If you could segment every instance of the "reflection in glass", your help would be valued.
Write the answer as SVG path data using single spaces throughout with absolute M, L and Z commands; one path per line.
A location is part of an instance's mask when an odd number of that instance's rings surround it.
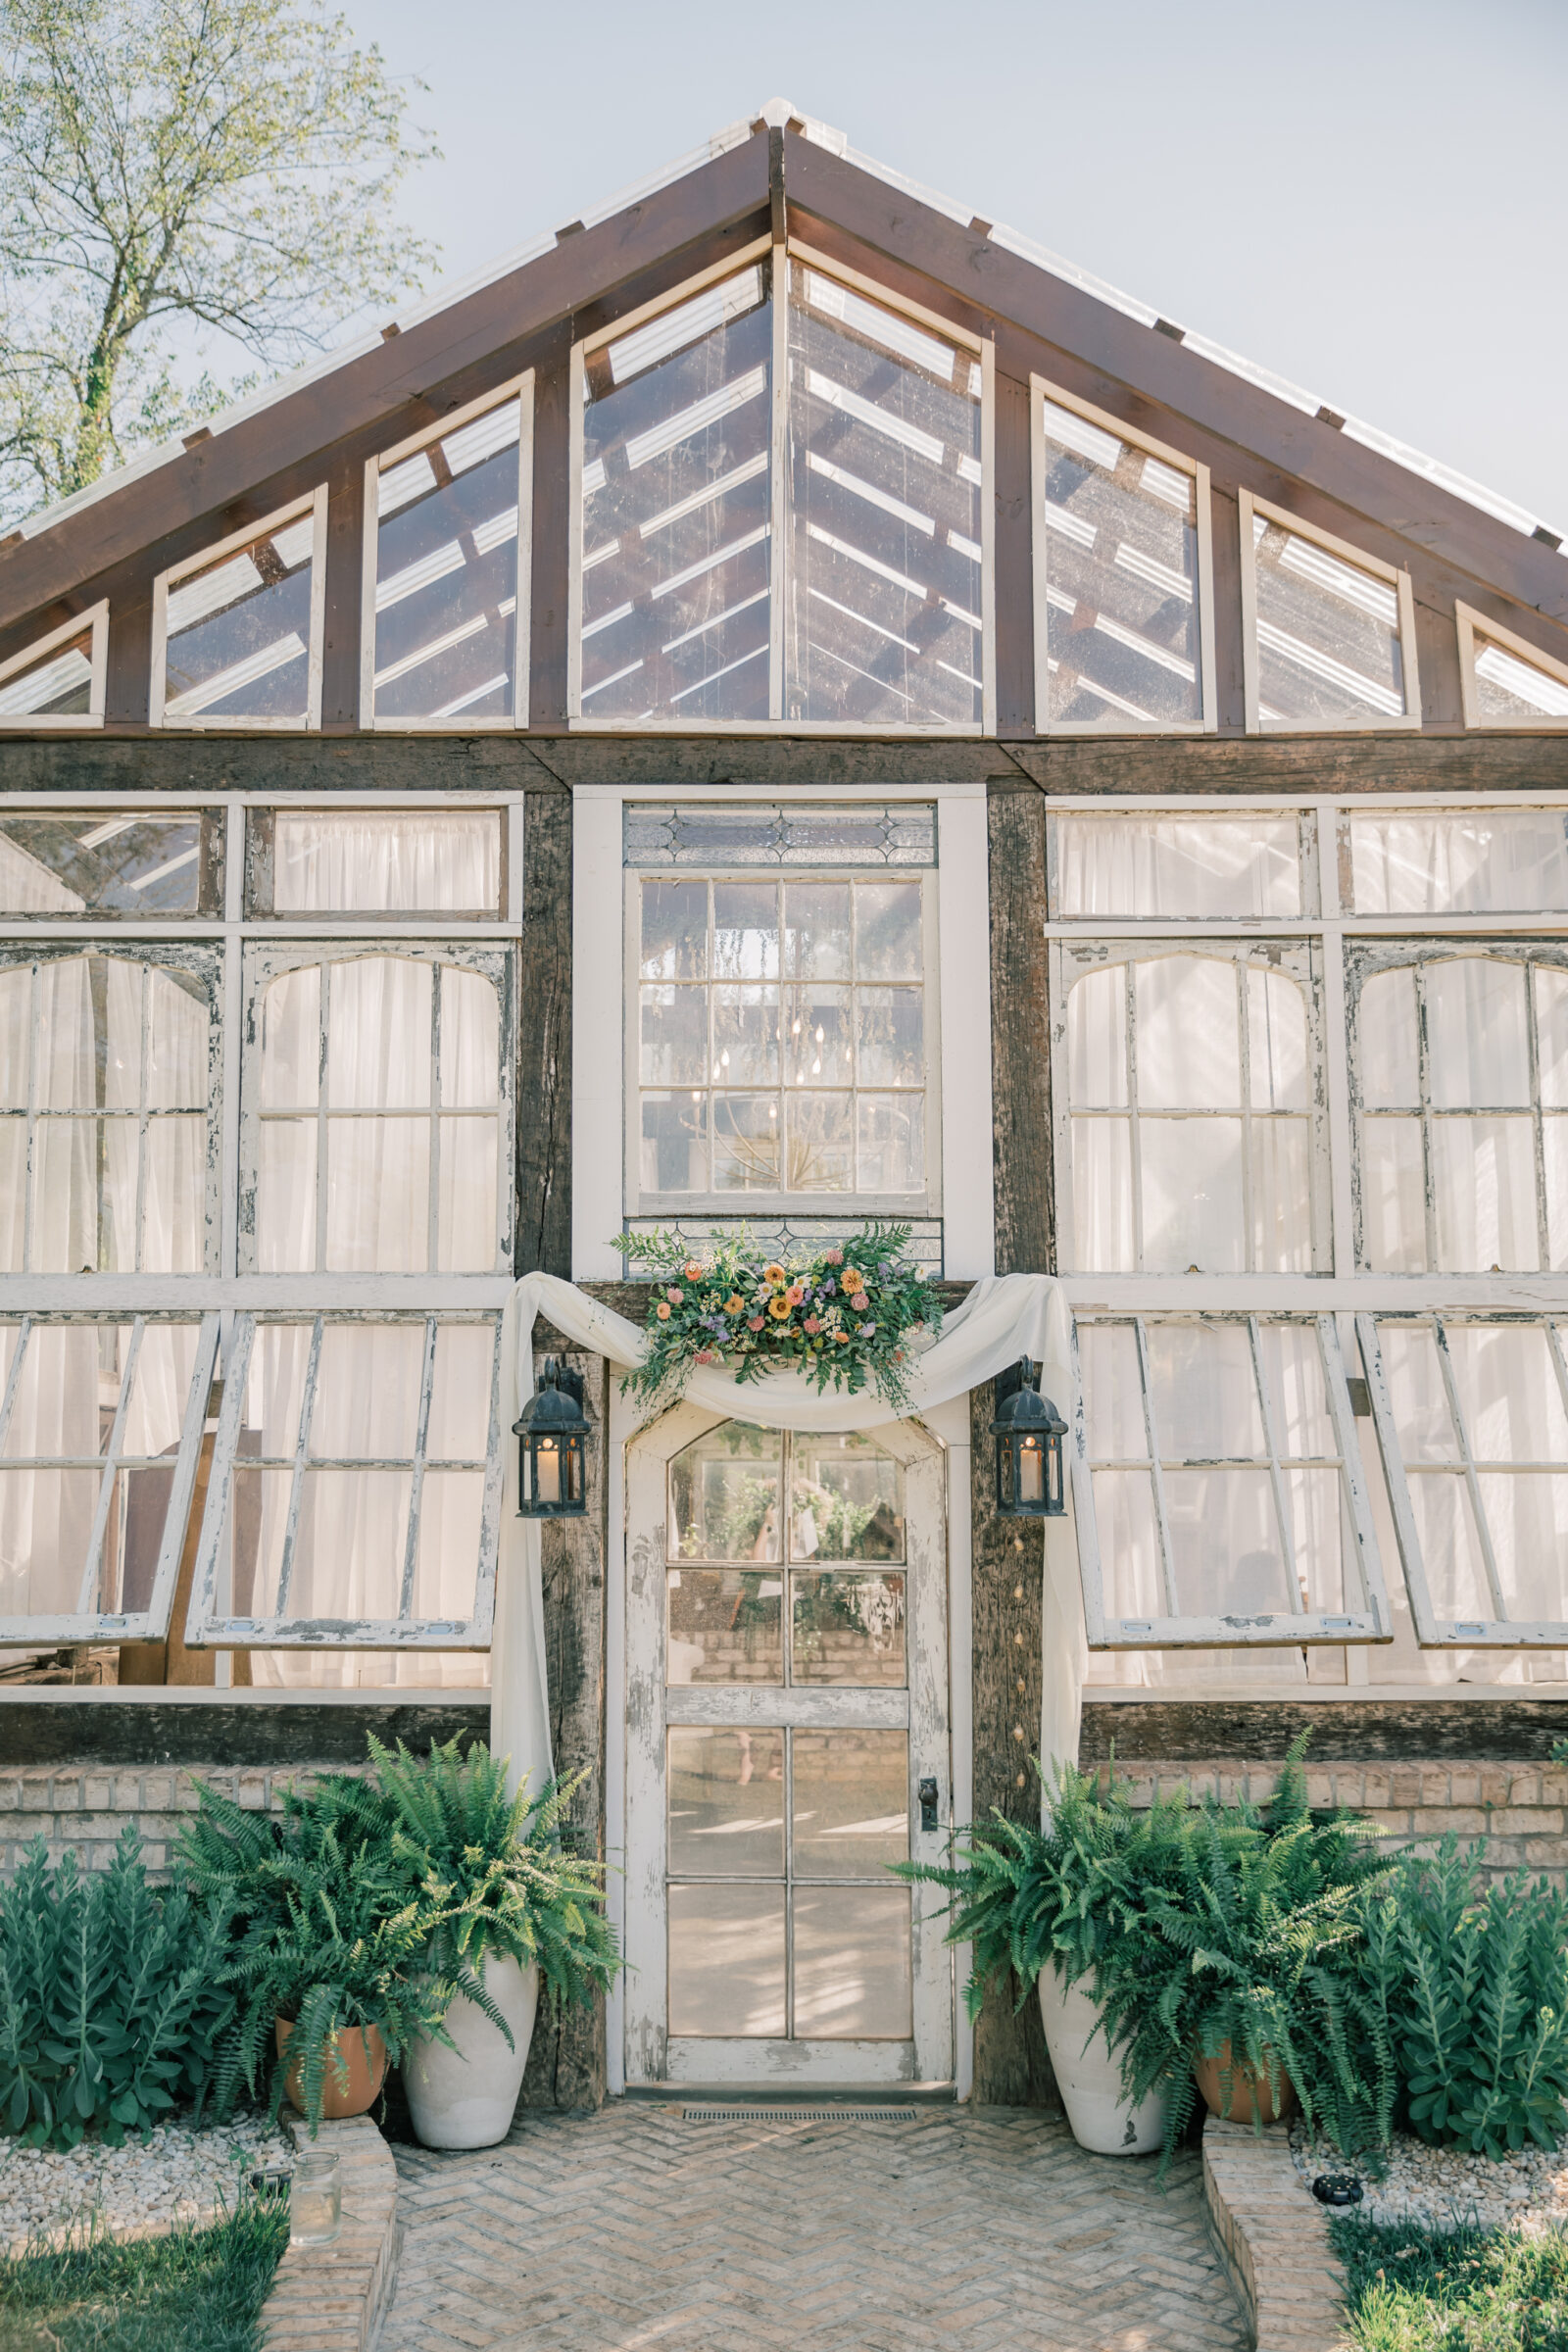
M 667 1731 L 668 1869 L 671 1875 L 782 1877 L 784 1870 L 784 1735 L 782 1731 L 678 1726 Z
M 973 727 L 982 716 L 981 368 L 965 351 L 805 265 L 790 264 L 791 568 L 786 628 L 785 715 L 806 722 Z
M 311 723 L 310 653 L 314 574 L 315 514 L 309 512 L 170 586 L 168 591 L 163 717 L 172 723 L 227 722 L 305 727 Z
M 59 914 L 166 915 L 216 911 L 216 905 L 202 906 L 201 813 L 168 817 L 137 813 L 104 815 L 96 812 L 0 817 L 0 912 L 10 915 Z
M 719 1569 L 686 1567 L 668 1571 L 666 1679 L 670 1685 L 748 1683 L 781 1684 L 784 1678 L 781 1624 L 782 1579 Z
M 0 724 L 21 722 L 33 717 L 89 716 L 91 704 L 93 631 L 90 626 L 63 646 L 17 670 L 0 684 Z
M 1046 475 L 1045 541 L 1050 718 L 1060 726 L 1196 725 L 1202 720 L 1196 478 L 1049 399 L 1044 402 Z
M 1568 717 L 1568 683 L 1477 630 L 1475 634 L 1474 680 L 1479 722 L 1492 725 L 1527 725 L 1544 718 L 1560 720 Z
M 674 1455 L 669 1472 L 670 1520 L 668 1541 L 670 1560 L 777 1561 L 781 1556 L 779 1514 L 782 1446 L 779 1435 L 728 1421 Z
M 792 1875 L 798 1879 L 877 1878 L 885 1864 L 908 1858 L 908 1738 L 904 1730 L 844 1728 L 825 1731 L 799 1730 L 792 1732 Z
M 1316 543 L 1254 512 L 1252 521 L 1255 587 L 1259 720 L 1265 726 L 1371 724 L 1404 716 L 1408 707 L 1396 584 L 1321 549 Z
M 797 1571 L 792 1575 L 792 1680 L 798 1684 L 904 1687 L 906 1680 L 905 1645 L 905 1580 L 902 1575 Z
M 848 2039 L 904 2039 L 912 2034 L 912 1970 L 910 1898 L 906 1887 L 891 1886 L 797 1887 L 792 1896 L 795 2034 L 802 2038 Z
M 508 719 L 515 710 L 515 627 L 518 551 L 518 456 L 520 405 L 514 397 L 387 467 L 378 476 L 373 702 L 374 717 L 383 720 Z
M 668 1888 L 668 2032 L 675 2036 L 780 2038 L 787 2033 L 785 1942 L 785 1891 L 783 1886 L 671 1885 Z

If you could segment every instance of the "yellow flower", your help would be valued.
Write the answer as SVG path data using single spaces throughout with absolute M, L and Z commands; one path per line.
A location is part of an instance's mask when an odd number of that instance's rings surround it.
M 853 1296 L 863 1289 L 863 1278 L 855 1267 L 847 1267 L 840 1278 L 840 1287 L 844 1292 Z
M 777 1294 L 769 1300 L 767 1311 L 770 1316 L 777 1320 L 787 1319 L 793 1310 L 788 1299 L 783 1294 Z
M 763 1270 L 763 1279 L 775 1287 L 782 1286 L 787 1279 L 784 1267 L 776 1262 L 770 1262 Z
M 743 1312 L 745 1302 L 738 1294 L 734 1294 L 723 1302 L 723 1311 L 730 1316 L 736 1316 Z

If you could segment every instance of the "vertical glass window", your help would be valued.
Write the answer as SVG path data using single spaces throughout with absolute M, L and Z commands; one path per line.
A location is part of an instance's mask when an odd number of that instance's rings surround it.
M 0 728 L 101 723 L 103 712 L 108 606 L 103 602 L 82 616 L 45 635 L 24 651 L 0 664 Z
M 521 540 L 522 400 L 514 396 L 428 442 L 412 454 L 384 462 L 375 471 L 375 574 L 367 716 L 384 722 L 513 720 L 517 714 L 517 601 Z
M 0 967 L 0 1270 L 18 1273 L 201 1272 L 205 1262 L 210 1039 L 215 984 L 212 972 L 98 955 L 40 957 Z
M 786 640 L 785 714 L 804 722 L 976 726 L 982 715 L 982 369 L 973 355 L 800 262 L 792 262 L 789 330 L 790 556 Z
M 321 588 L 315 553 L 318 532 L 324 529 L 325 490 L 303 511 L 293 510 L 253 537 L 161 577 L 155 584 L 152 723 L 236 725 L 304 729 L 318 724 Z
M 916 1196 L 925 1191 L 925 1078 L 922 897 L 919 881 L 778 880 L 659 879 L 642 882 L 639 980 L 640 1184 L 642 1196 L 804 1193 Z
M 1401 629 L 1399 581 L 1394 574 L 1325 547 L 1242 493 L 1244 604 L 1251 607 L 1244 649 L 1249 668 L 1249 717 L 1255 726 L 1366 727 L 1419 715 L 1413 692 L 1413 657 Z
M 1203 584 L 1200 550 L 1200 504 L 1207 496 L 1206 469 L 1176 465 L 1050 398 L 1036 383 L 1037 468 L 1044 486 L 1037 513 L 1044 539 L 1044 614 L 1037 616 L 1037 645 L 1044 658 L 1036 686 L 1045 723 L 1073 727 L 1197 727 L 1208 717 L 1203 694 Z
M 269 979 L 258 993 L 254 1018 L 255 1257 L 257 1271 L 477 1273 L 504 1270 L 507 1255 L 501 1234 L 502 1003 L 497 978 L 487 971 L 386 954 L 301 964 Z
M 581 710 L 595 717 L 765 720 L 769 712 L 772 327 L 766 271 L 760 263 L 585 356 L 582 462 L 580 673 Z
M 1377 965 L 1374 951 L 1361 955 L 1355 1030 L 1360 1118 L 1361 1259 L 1368 1271 L 1397 1273 L 1562 1270 L 1568 1262 L 1568 970 L 1553 959 L 1451 956 Z
M 1305 970 L 1280 950 L 1280 965 L 1200 954 L 1137 956 L 1102 964 L 1071 980 L 1066 1008 L 1066 1061 L 1072 1200 L 1072 1265 L 1081 1272 L 1302 1273 L 1313 1269 L 1316 1184 L 1310 1127 L 1314 1065 Z

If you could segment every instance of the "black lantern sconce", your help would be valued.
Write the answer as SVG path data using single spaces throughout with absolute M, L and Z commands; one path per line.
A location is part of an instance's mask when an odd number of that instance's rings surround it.
M 996 1441 L 996 1496 L 999 1515 L 1012 1519 L 1065 1515 L 1063 1442 L 1067 1428 L 1053 1402 L 1039 1394 L 1041 1366 L 1025 1356 L 996 1377 L 996 1414 L 990 1429 Z
M 584 1410 L 584 1384 L 581 1375 L 547 1358 L 535 1393 L 513 1427 L 519 1441 L 518 1516 L 537 1519 L 586 1515 L 586 1446 L 591 1427 Z

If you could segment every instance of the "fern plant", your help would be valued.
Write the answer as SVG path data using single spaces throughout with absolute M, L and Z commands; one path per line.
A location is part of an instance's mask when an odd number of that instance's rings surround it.
M 1404 2119 L 1430 2144 L 1458 2144 L 1498 2160 L 1531 2140 L 1551 2149 L 1568 2130 L 1568 1899 L 1544 1880 L 1530 1885 L 1522 1872 L 1477 1895 L 1481 1845 L 1462 1852 L 1450 1836 L 1433 1858 L 1405 1857 L 1387 1886 L 1368 1892 L 1361 1905 L 1360 1980 L 1397 2065 Z
M 30 1845 L 11 1886 L 0 1888 L 0 2126 L 34 2146 L 70 2148 L 93 2129 L 112 2146 L 163 2120 L 176 2104 L 193 2103 L 199 2112 L 216 2086 L 221 2040 L 235 2008 L 220 1972 L 230 1936 L 225 1905 L 196 1906 L 182 1887 L 155 1888 L 148 1882 L 136 1834 L 127 1827 L 107 1871 L 82 1879 L 71 1852 L 52 1869 L 41 1838 Z
M 596 1988 L 609 1988 L 620 1965 L 614 1932 L 604 1911 L 604 1866 L 568 1851 L 561 1825 L 585 1773 L 549 1784 L 536 1799 L 524 1785 L 509 1795 L 506 1763 L 477 1742 L 464 1755 L 456 1739 L 418 1759 L 399 1740 L 394 1754 L 370 1735 L 369 1751 L 390 1816 L 390 1859 L 394 1877 L 421 1907 L 427 1965 L 445 2001 L 460 1990 L 481 2007 L 512 2043 L 511 2032 L 483 1987 L 485 1960 L 491 1952 L 539 1969 L 542 1986 L 553 2003 L 587 2005 Z

